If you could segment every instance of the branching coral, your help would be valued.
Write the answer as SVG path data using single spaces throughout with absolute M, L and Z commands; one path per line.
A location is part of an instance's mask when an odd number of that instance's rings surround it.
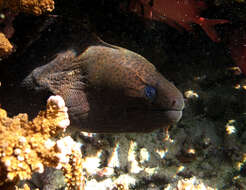
M 13 47 L 7 39 L 11 38 L 14 33 L 14 29 L 12 25 L 13 19 L 14 21 L 15 16 L 17 16 L 19 12 L 23 12 L 25 13 L 37 15 L 37 16 L 47 12 L 51 12 L 54 8 L 54 1 L 52 0 L 0 0 L 0 23 L 4 26 L 0 28 L 1 39 L 0 37 L 0 41 L 1 43 L 0 46 L 0 57 L 6 56 L 10 54 L 13 50 Z
M 68 187 L 68 189 L 83 189 L 82 168 L 82 156 L 79 145 L 68 136 L 56 141 L 50 139 L 66 129 L 70 122 L 68 118 L 67 107 L 66 107 L 63 99 L 59 96 L 51 96 L 47 102 L 47 107 L 46 111 L 41 111 L 36 118 L 29 122 L 27 114 L 20 114 L 12 118 L 7 117 L 7 112 L 0 108 L 0 185 L 4 187 L 7 184 L 12 184 L 13 187 L 20 180 L 30 179 L 33 172 L 43 173 L 45 166 L 57 168 L 63 170 Z

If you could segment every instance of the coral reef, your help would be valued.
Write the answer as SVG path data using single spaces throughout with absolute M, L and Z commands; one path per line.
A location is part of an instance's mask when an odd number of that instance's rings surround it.
M 0 22 L 3 26 L 0 29 L 1 38 L 0 39 L 1 44 L 0 45 L 0 57 L 8 56 L 13 50 L 13 46 L 11 44 L 8 39 L 12 37 L 14 33 L 14 28 L 12 25 L 12 23 L 17 15 L 21 12 L 22 12 L 39 16 L 40 15 L 45 13 L 50 12 L 54 9 L 54 1 L 52 0 L 2 0 L 0 2 Z
M 203 34 L 194 40 L 194 36 L 189 33 L 181 34 L 169 27 L 157 22 L 153 24 L 154 28 L 150 30 L 136 18 L 120 14 L 117 8 L 112 8 L 114 3 L 110 3 L 106 6 L 96 5 L 99 10 L 93 6 L 91 13 L 95 18 L 95 25 L 105 41 L 129 48 L 147 57 L 157 65 L 158 69 L 169 77 L 186 96 L 186 106 L 183 118 L 179 124 L 171 127 L 167 136 L 163 138 L 162 130 L 158 130 L 148 134 L 131 134 L 109 135 L 78 133 L 78 141 L 82 141 L 84 161 L 83 166 L 88 177 L 85 189 L 108 189 L 112 190 L 123 189 L 163 189 L 168 190 L 187 189 L 221 189 L 225 190 L 246 189 L 246 119 L 245 115 L 246 105 L 246 80 L 242 76 L 234 75 L 231 69 L 234 64 L 228 55 L 223 49 L 223 44 L 215 44 L 205 39 Z M 234 7 L 230 6 L 234 18 L 239 13 L 244 18 L 243 3 L 240 3 L 240 9 L 233 3 Z M 86 13 L 87 7 L 77 6 L 80 11 Z M 222 34 L 221 28 L 226 26 L 218 26 L 217 30 Z M 222 18 L 212 14 L 210 18 Z M 105 4 L 109 1 L 97 1 Z M 227 2 L 234 2 L 237 0 L 231 0 Z M 30 189 L 24 185 L 25 190 Z M 54 185 L 55 189 L 61 188 Z M 66 4 L 72 4 L 69 0 Z M 223 11 L 229 11 L 228 7 Z M 215 15 L 221 15 L 216 11 Z M 46 184 L 49 179 L 45 178 Z M 226 4 L 226 0 L 221 0 Z
M 17 186 L 15 190 L 30 190 L 30 187 L 26 184 L 24 184 L 23 188 L 19 188 Z M 37 190 L 39 189 L 34 189 Z
M 23 12 L 36 15 L 40 15 L 47 12 L 51 12 L 54 8 L 54 1 L 52 0 L 30 0 L 4 0 L 0 1 L 0 9 L 9 9 L 13 12 Z
M 31 121 L 28 121 L 28 114 L 20 114 L 12 118 L 7 117 L 7 112 L 0 108 L 0 183 L 1 187 L 15 187 L 19 180 L 23 180 L 30 179 L 33 172 L 43 173 L 45 167 L 52 167 L 63 170 L 67 184 L 67 189 L 83 189 L 82 168 L 82 155 L 80 149 L 80 145 L 74 142 L 72 138 L 69 136 L 64 137 L 56 141 L 51 139 L 66 129 L 66 128 L 70 123 L 66 107 L 63 99 L 59 96 L 51 96 L 47 102 L 47 110 L 39 112 L 38 116 Z
M 12 44 L 10 43 L 8 39 L 7 39 L 3 33 L 0 33 L 0 57 L 6 56 L 10 54 L 12 52 L 13 48 Z
M 194 177 L 193 177 L 189 179 L 183 179 L 178 181 L 177 188 L 177 190 L 216 190 L 213 188 L 209 187 L 205 185 Z

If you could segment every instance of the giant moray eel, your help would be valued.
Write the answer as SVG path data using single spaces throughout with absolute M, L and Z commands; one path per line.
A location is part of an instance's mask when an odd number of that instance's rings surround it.
M 81 24 L 58 20 L 51 25 L 41 39 L 38 40 L 30 49 L 28 56 L 24 56 L 22 60 L 23 64 L 33 65 L 42 65 L 33 69 L 25 78 L 21 84 L 25 87 L 39 91 L 45 90 L 63 97 L 69 110 L 69 114 L 72 124 L 79 125 L 82 130 L 92 132 L 114 133 L 115 132 L 149 132 L 177 122 L 180 120 L 184 106 L 183 96 L 177 88 L 160 74 L 152 64 L 143 57 L 133 52 L 123 48 L 105 43 Z

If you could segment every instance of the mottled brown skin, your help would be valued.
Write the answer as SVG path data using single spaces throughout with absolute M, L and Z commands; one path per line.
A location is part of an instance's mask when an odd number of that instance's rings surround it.
M 57 46 L 59 50 L 54 53 L 54 48 L 50 50 L 51 59 L 47 61 L 45 65 L 35 68 L 23 81 L 24 86 L 37 90 L 46 90 L 54 94 L 62 95 L 69 109 L 69 114 L 72 124 L 79 125 L 82 130 L 92 132 L 112 133 L 117 132 L 149 132 L 155 129 L 164 127 L 170 124 L 176 123 L 181 118 L 184 105 L 183 97 L 179 90 L 162 76 L 151 63 L 141 56 L 129 50 L 108 44 L 102 41 L 79 24 L 68 23 L 59 21 L 54 29 L 67 27 L 70 30 L 65 32 L 64 41 L 58 41 Z M 156 90 L 156 96 L 150 99 L 146 94 L 144 90 L 150 86 Z M 49 43 L 53 44 L 52 38 L 49 34 Z

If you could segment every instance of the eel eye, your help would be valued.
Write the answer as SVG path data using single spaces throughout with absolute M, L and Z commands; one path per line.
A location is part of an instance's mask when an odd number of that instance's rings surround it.
M 149 100 L 154 101 L 154 100 L 156 97 L 157 93 L 155 88 L 151 86 L 146 86 L 144 89 L 145 96 L 149 99 Z

